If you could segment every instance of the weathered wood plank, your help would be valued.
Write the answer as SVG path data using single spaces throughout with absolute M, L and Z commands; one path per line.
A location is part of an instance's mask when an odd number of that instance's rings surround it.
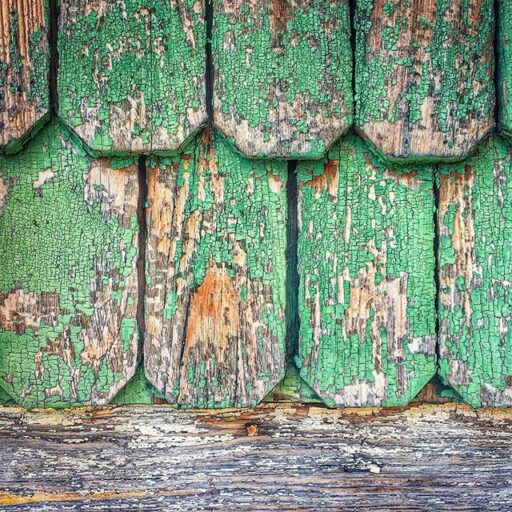
M 438 212 L 439 221 L 440 299 L 439 307 L 440 331 L 440 370 L 442 375 L 468 403 L 474 406 L 512 406 L 512 250 L 512 154 L 510 146 L 502 139 L 494 137 L 479 148 L 478 155 L 464 163 L 440 167 L 439 186 L 440 202 Z
M 426 168 L 412 168 L 397 170 L 383 164 L 371 155 L 364 142 L 355 136 L 350 136 L 331 150 L 325 161 L 300 163 L 298 169 L 299 213 L 299 229 L 298 254 L 300 283 L 299 302 L 300 325 L 299 354 L 302 377 L 329 406 L 406 405 L 435 374 L 435 311 L 433 197 L 432 169 Z
M 59 43 L 59 114 L 95 152 L 112 154 L 149 151 L 174 152 L 206 121 L 205 92 L 205 40 L 204 7 L 200 0 L 177 0 L 169 3 L 156 0 L 123 0 L 114 2 L 105 0 L 63 0 L 61 7 L 61 25 Z
M 179 157 L 156 160 L 148 173 L 148 215 L 147 272 L 150 277 L 146 294 L 145 372 L 150 381 L 173 403 L 198 407 L 255 406 L 284 376 L 285 343 L 286 261 L 286 163 L 251 161 L 241 156 L 219 135 L 206 132 Z
M 14 152 L 19 150 L 24 139 L 47 118 L 49 110 L 49 56 L 48 33 L 48 9 L 47 0 L 0 0 L 0 148 L 8 152 Z
M 493 0 L 414 0 L 407 2 L 399 0 L 358 0 L 355 18 L 356 38 L 356 124 L 381 152 L 392 158 L 408 158 L 412 159 L 465 157 L 494 126 L 494 111 L 495 100 L 493 74 L 494 65 L 493 48 Z
M 252 411 L 207 411 L 201 414 L 174 412 L 167 407 L 128 407 L 90 411 L 36 414 L 14 409 L 0 411 L 0 509 L 20 512 L 42 510 L 49 512 L 78 510 L 95 512 L 116 510 L 145 511 L 235 510 L 332 511 L 348 510 L 369 511 L 509 511 L 512 507 L 510 454 L 512 450 L 512 419 L 510 411 L 482 410 L 477 414 L 466 406 L 449 404 L 440 406 L 418 406 L 400 410 L 354 409 L 330 411 L 319 407 L 268 406 Z
M 498 0 L 497 39 L 497 91 L 499 110 L 499 128 L 508 135 L 512 134 L 512 3 L 508 0 Z
M 137 167 L 132 160 L 91 160 L 63 126 L 52 124 L 39 134 L 21 154 L 0 158 L 0 324 L 0 383 L 17 402 L 28 407 L 57 407 L 89 403 L 106 404 L 136 371 L 138 336 L 136 323 L 138 231 L 137 213 L 138 187 Z
M 214 8 L 213 47 L 214 81 L 214 122 L 228 138 L 233 139 L 238 149 L 248 156 L 320 158 L 334 141 L 348 129 L 352 122 L 352 62 L 348 0 L 308 0 L 300 2 L 293 0 L 213 0 Z

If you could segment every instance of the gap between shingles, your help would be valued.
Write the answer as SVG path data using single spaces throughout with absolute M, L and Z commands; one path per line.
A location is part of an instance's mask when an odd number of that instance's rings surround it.
M 60 10 L 58 0 L 49 0 L 49 30 L 48 34 L 50 67 L 49 80 L 50 108 L 52 116 L 56 116 L 58 112 L 58 101 L 57 82 L 59 63 L 59 57 L 57 44 L 58 40 L 58 31 Z
M 440 338 L 440 320 L 439 316 L 441 287 L 440 280 L 440 239 L 441 237 L 439 221 L 440 191 L 439 166 L 437 164 L 433 170 L 433 188 L 434 208 L 433 217 L 434 239 L 433 247 L 434 253 L 434 271 L 435 293 L 435 343 L 436 365 L 438 369 L 440 358 L 440 348 L 439 344 Z
M 213 85 L 214 77 L 213 67 L 212 44 L 213 21 L 214 13 L 213 0 L 206 0 L 205 5 L 205 19 L 206 33 L 205 56 L 206 60 L 205 73 L 205 98 L 207 115 L 209 124 L 212 125 L 213 121 L 213 91 L 214 83 Z

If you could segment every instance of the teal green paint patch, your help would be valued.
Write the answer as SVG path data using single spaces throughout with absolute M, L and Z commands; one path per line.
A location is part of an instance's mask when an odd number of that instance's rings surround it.
M 40 132 L 20 155 L 0 157 L 0 179 L 6 186 L 0 214 L 0 383 L 19 404 L 29 407 L 63 407 L 77 405 L 107 403 L 134 373 L 137 359 L 136 305 L 128 303 L 128 298 L 137 294 L 136 258 L 138 253 L 138 225 L 132 221 L 136 213 L 138 187 L 136 169 L 113 171 L 108 160 L 92 161 L 65 128 L 54 122 Z M 122 290 L 120 299 L 115 290 Z
M 376 159 L 360 139 L 352 135 L 335 146 L 324 161 L 298 164 L 299 198 L 299 231 L 298 248 L 300 286 L 299 293 L 300 335 L 299 352 L 301 377 L 331 406 L 404 405 L 414 398 L 435 373 L 435 300 L 433 232 L 433 181 L 431 168 L 422 168 L 397 171 Z
M 443 264 L 440 275 L 441 291 L 438 315 L 440 324 L 440 374 L 466 402 L 475 407 L 486 406 L 510 406 L 512 402 L 512 296 L 510 289 L 512 273 L 512 159 L 510 146 L 496 135 L 480 147 L 478 155 L 462 164 L 441 166 L 439 172 L 439 182 L 441 202 L 438 215 L 443 243 L 439 249 Z
M 128 0 L 91 6 L 86 0 L 66 0 L 61 7 L 62 30 L 59 39 L 59 72 L 58 77 L 59 115 L 97 154 L 118 155 L 153 152 L 173 153 L 206 122 L 205 94 L 205 47 L 206 39 L 203 4 L 187 0 L 179 0 L 173 3 L 156 1 Z

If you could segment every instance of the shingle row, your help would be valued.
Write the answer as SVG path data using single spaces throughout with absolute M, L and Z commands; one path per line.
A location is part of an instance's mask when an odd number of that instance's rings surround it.
M 352 21 L 347 0 L 308 0 L 300 2 L 284 0 L 213 0 L 211 40 L 207 37 L 208 25 L 205 4 L 200 0 L 178 0 L 172 3 L 153 0 L 94 1 L 61 0 L 59 21 L 57 90 L 59 117 L 82 138 L 92 151 L 104 155 L 139 153 L 175 154 L 210 119 L 246 156 L 274 158 L 318 158 L 352 127 L 369 139 L 381 153 L 390 158 L 417 160 L 463 158 L 495 127 L 495 109 L 498 104 L 499 129 L 512 130 L 510 98 L 512 80 L 511 7 L 502 0 L 496 21 L 491 0 L 357 0 Z M 45 0 L 2 0 L 1 5 L 0 121 L 3 127 L 0 145 L 9 152 L 19 149 L 20 143 L 49 113 L 49 81 L 48 6 Z M 497 31 L 497 63 L 494 50 L 495 24 Z

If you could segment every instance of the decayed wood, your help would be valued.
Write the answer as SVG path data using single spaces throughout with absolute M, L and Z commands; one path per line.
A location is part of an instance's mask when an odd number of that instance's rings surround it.
M 30 407 L 57 407 L 91 403 L 106 404 L 134 374 L 137 362 L 138 338 L 136 319 L 138 281 L 136 268 L 138 249 L 138 227 L 137 216 L 138 182 L 136 163 L 105 159 L 91 160 L 65 128 L 53 123 L 43 130 L 19 155 L 0 158 L 0 385 L 20 404 Z
M 285 297 L 286 265 L 286 163 L 251 161 L 241 156 L 219 135 L 210 136 L 208 130 L 177 158 L 156 160 L 149 170 L 148 213 L 147 271 L 150 278 L 146 288 L 146 328 L 144 364 L 147 377 L 171 402 L 197 407 L 255 406 L 284 376 Z
M 494 137 L 479 148 L 479 154 L 462 164 L 441 167 L 439 181 L 440 204 L 438 209 L 440 278 L 440 372 L 464 400 L 474 406 L 512 406 L 512 253 L 510 249 L 512 242 L 512 155 L 510 146 L 498 137 Z
M 363 141 L 353 135 L 331 149 L 325 161 L 298 164 L 299 230 L 298 253 L 300 285 L 299 300 L 300 327 L 299 352 L 302 367 L 301 375 L 326 403 L 339 406 L 396 405 L 409 403 L 435 373 L 435 311 L 433 197 L 432 169 L 410 168 L 397 171 L 384 165 L 371 155 Z
M 407 2 L 400 0 L 358 0 L 355 21 L 357 46 L 356 51 L 356 124 L 373 143 L 388 157 L 419 159 L 431 157 L 465 157 L 494 126 L 493 36 L 493 0 L 454 1 L 428 0 L 414 0 Z
M 368 409 L 328 410 L 316 407 L 266 406 L 253 411 L 208 411 L 198 414 L 174 412 L 165 407 L 129 407 L 75 412 L 31 413 L 15 409 L 0 409 L 0 509 L 22 512 L 36 510 L 55 511 L 110 511 L 114 510 L 147 511 L 189 510 L 380 511 L 509 511 L 512 507 L 512 472 L 510 461 L 512 446 L 512 417 L 510 411 L 482 410 L 477 413 L 462 405 L 448 404 L 435 406 L 419 406 L 398 410 Z
M 342 134 L 348 129 L 352 121 L 352 73 L 348 0 L 310 0 L 298 2 L 294 0 L 214 0 L 213 51 L 214 87 L 214 122 L 236 145 L 247 156 L 318 158 Z
M 94 151 L 110 154 L 153 151 L 174 152 L 206 121 L 205 92 L 205 39 L 204 6 L 202 1 L 123 0 L 114 2 L 106 0 L 63 0 L 61 7 L 58 86 L 60 115 Z
M 22 140 L 37 124 L 41 124 L 48 114 L 49 106 L 49 65 L 48 30 L 48 8 L 46 0 L 0 0 L 0 147 L 9 152 L 19 150 Z

